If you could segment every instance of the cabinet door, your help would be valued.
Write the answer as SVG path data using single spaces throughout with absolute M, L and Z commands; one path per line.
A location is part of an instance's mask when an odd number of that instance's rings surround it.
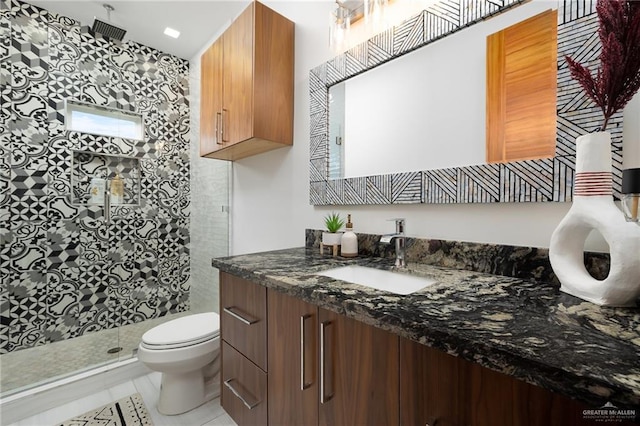
M 402 425 L 410 426 L 414 425 L 463 426 L 467 425 L 467 405 L 469 382 L 469 370 L 470 364 L 461 359 L 401 337 L 400 342 L 400 416 Z
M 267 366 L 267 327 L 266 288 L 236 276 L 221 272 L 220 278 L 221 328 L 221 337 L 228 343 L 266 372 Z
M 269 288 L 267 296 L 268 300 L 268 359 L 269 425 L 299 425 L 312 426 L 318 424 L 318 385 L 317 362 L 317 307 Z
M 383 330 L 323 309 L 319 309 L 320 349 L 320 379 L 319 391 L 320 395 L 319 424 L 335 426 L 346 425 L 397 425 L 399 421 L 398 371 L 399 357 L 399 337 Z
M 254 36 L 253 21 L 255 4 L 252 4 L 238 17 L 224 34 L 223 68 L 224 72 L 223 81 L 222 134 L 223 144 L 228 145 L 250 139 L 253 135 L 253 40 Z
M 582 411 L 588 408 L 579 402 L 536 386 L 437 350 L 402 338 L 400 342 L 400 413 L 402 425 L 459 426 L 577 426 L 614 424 L 583 420 Z M 615 423 L 622 426 L 627 423 Z
M 207 49 L 201 57 L 201 105 L 200 128 L 200 157 L 220 149 L 223 145 L 221 140 L 219 140 L 222 115 L 222 65 L 223 41 L 221 37 Z
M 222 358 L 222 375 L 221 404 L 224 409 L 238 425 L 267 425 L 268 402 L 267 393 L 267 374 L 225 342 L 222 342 L 221 348 Z

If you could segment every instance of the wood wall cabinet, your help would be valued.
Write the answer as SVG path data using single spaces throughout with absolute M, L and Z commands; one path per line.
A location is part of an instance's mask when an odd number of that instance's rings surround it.
M 201 56 L 201 92 L 200 155 L 204 157 L 234 160 L 292 144 L 293 140 L 294 43 L 294 24 L 290 21 L 255 0 Z

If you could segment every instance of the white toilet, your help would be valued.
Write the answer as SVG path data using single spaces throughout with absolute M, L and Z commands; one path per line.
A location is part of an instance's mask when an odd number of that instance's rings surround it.
M 138 359 L 151 369 L 162 373 L 161 388 L 157 406 L 159 412 L 166 415 L 174 415 L 186 412 L 219 395 L 219 385 L 216 377 L 219 372 L 220 339 L 219 334 L 220 322 L 218 314 L 212 312 L 190 315 L 172 320 L 155 327 L 144 334 L 137 353 Z

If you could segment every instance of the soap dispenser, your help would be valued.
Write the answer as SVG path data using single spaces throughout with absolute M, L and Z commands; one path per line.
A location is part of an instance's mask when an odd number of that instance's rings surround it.
M 351 216 L 352 215 L 348 214 L 347 222 L 345 226 L 346 230 L 343 234 L 341 240 L 341 255 L 344 257 L 356 257 L 358 253 L 358 243 L 356 234 L 353 231 L 353 226 L 351 220 Z

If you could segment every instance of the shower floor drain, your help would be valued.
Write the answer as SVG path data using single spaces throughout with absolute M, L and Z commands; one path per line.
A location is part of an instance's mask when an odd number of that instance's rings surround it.
M 115 347 L 108 350 L 107 349 L 107 353 L 112 354 L 118 353 L 122 351 L 124 349 L 121 347 Z

